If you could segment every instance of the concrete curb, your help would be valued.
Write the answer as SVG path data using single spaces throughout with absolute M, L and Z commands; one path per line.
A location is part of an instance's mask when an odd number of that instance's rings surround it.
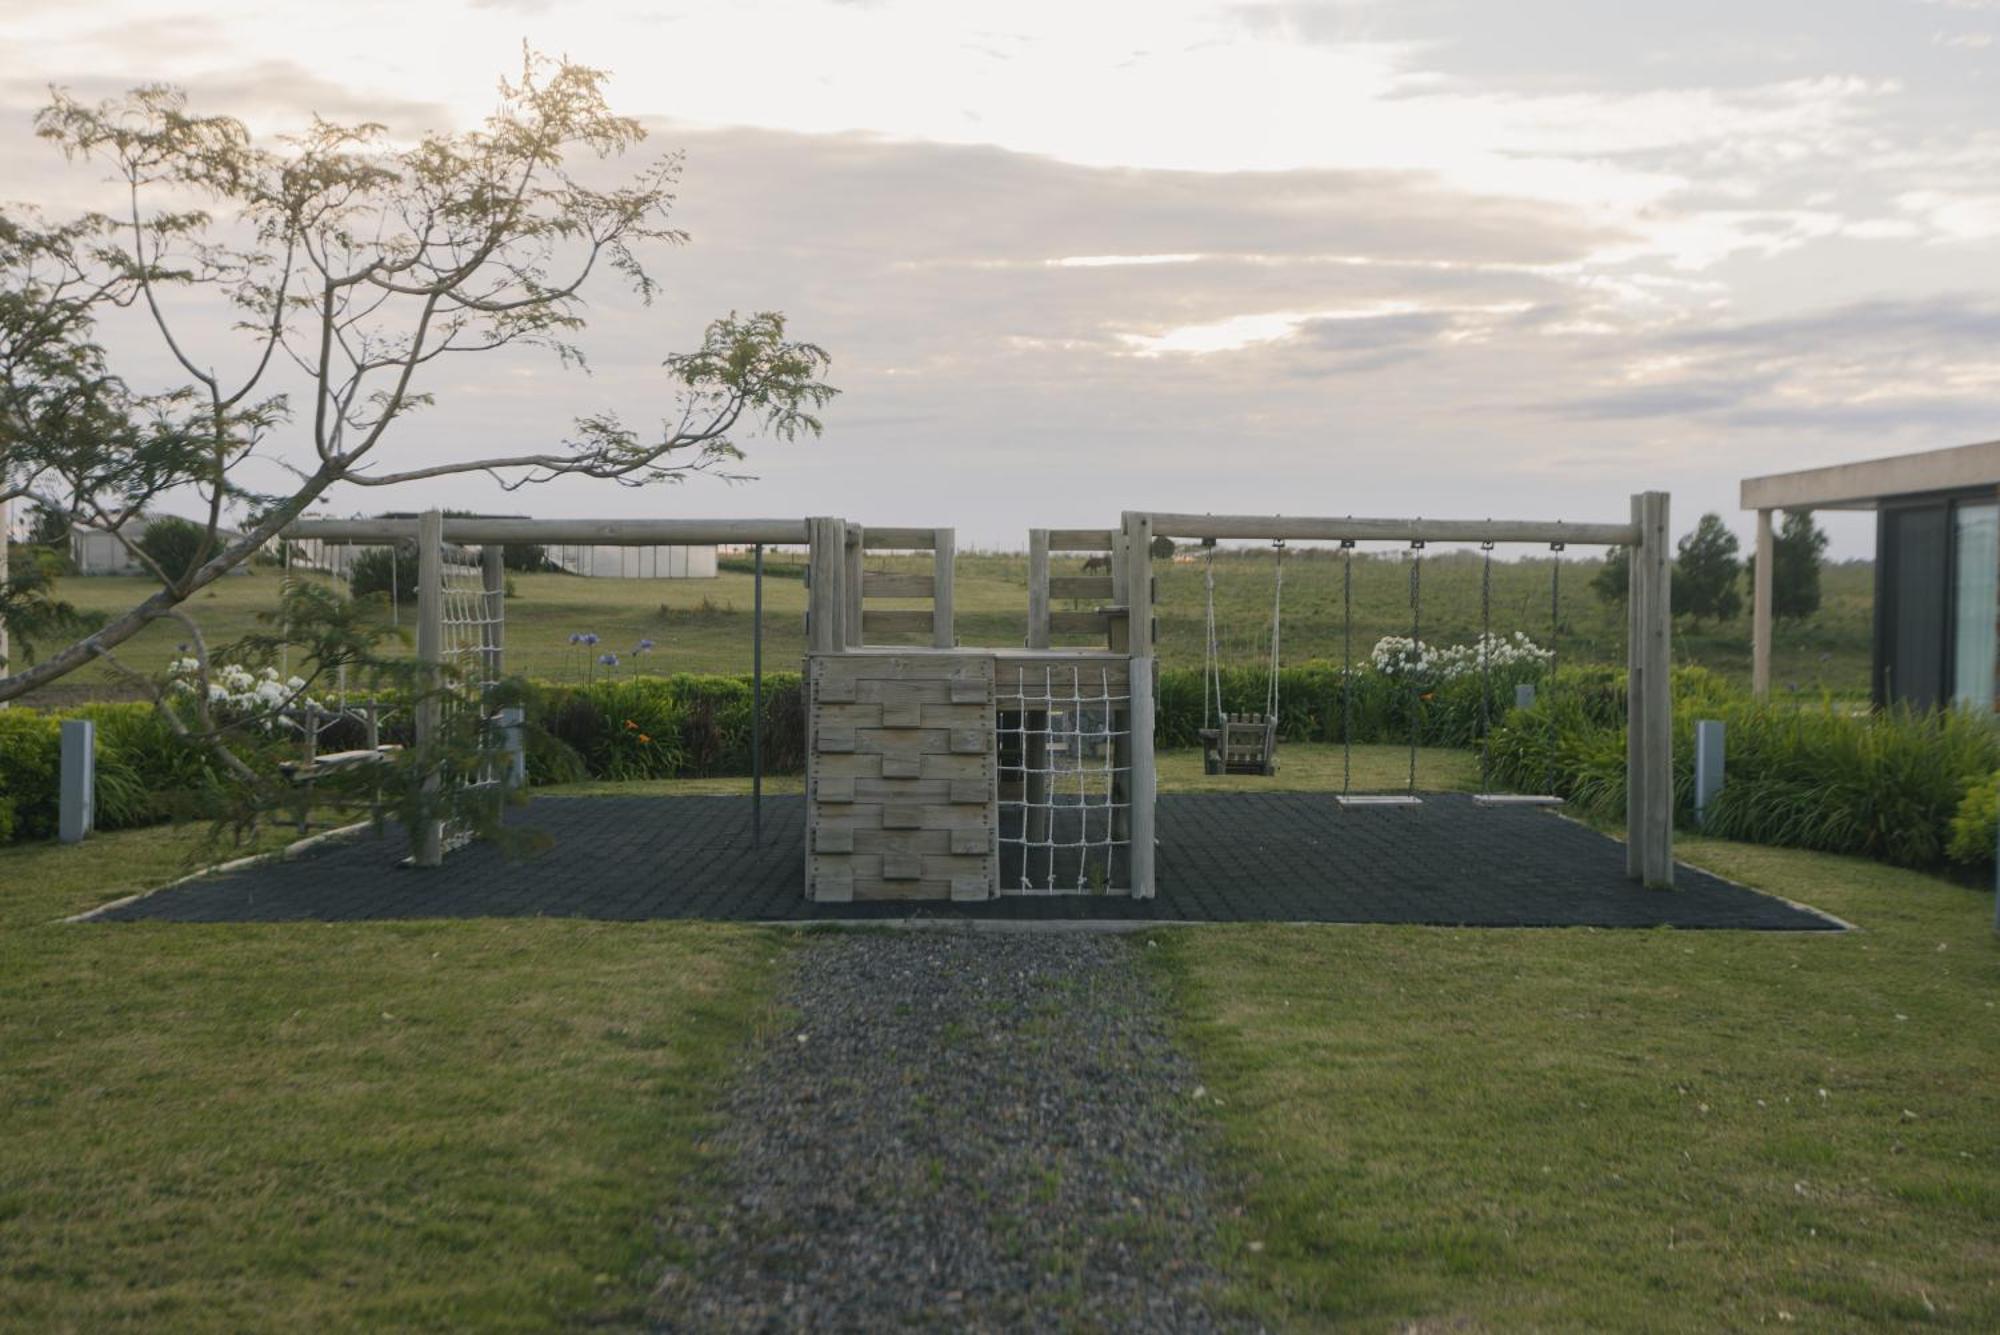
M 321 845 L 372 828 L 373 821 L 362 821 L 316 834 L 271 851 L 249 855 L 196 870 L 181 877 L 58 920 L 65 924 L 90 922 L 109 912 L 195 880 L 267 862 L 287 860 Z

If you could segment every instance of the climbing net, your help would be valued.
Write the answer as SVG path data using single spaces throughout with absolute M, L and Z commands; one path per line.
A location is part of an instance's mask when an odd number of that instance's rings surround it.
M 1125 893 L 1129 877 L 1131 793 L 1130 696 L 1106 667 L 1042 668 L 1038 673 L 1025 667 L 1010 689 L 1004 681 L 996 695 L 1000 750 L 1000 848 L 1002 881 L 1022 894 Z
M 497 805 L 503 794 L 505 767 L 502 740 L 488 697 L 501 678 L 504 619 L 504 589 L 488 590 L 480 553 L 444 543 L 441 554 L 440 624 L 440 666 L 445 670 L 440 715 L 444 735 L 465 751 L 448 758 L 440 778 L 455 791 L 445 803 L 441 850 L 447 852 L 462 846 L 475 836 L 472 814 L 488 802 Z

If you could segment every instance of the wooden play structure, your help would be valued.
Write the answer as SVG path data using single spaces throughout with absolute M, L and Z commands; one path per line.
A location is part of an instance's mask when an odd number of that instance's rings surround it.
M 483 685 L 504 675 L 504 606 L 495 581 L 500 543 L 755 546 L 802 546 L 808 549 L 805 690 L 807 762 L 803 893 L 817 902 L 986 899 L 1014 895 L 1095 894 L 1148 898 L 1155 893 L 1155 543 L 1236 541 L 1354 543 L 1591 544 L 1630 549 L 1629 875 L 1651 886 L 1672 884 L 1667 495 L 1656 492 L 1633 497 L 1629 523 L 1575 523 L 1125 513 L 1115 529 L 1029 531 L 1027 636 L 1020 646 L 959 645 L 953 616 L 954 531 L 943 528 L 867 528 L 836 517 L 754 520 L 541 520 L 422 517 L 416 520 L 301 520 L 286 535 L 352 543 L 416 541 L 421 559 L 418 648 L 426 663 L 471 665 L 455 706 L 450 692 L 419 709 L 416 745 L 421 754 L 443 708 L 478 708 Z M 1270 689 L 1262 714 L 1222 715 L 1218 687 L 1208 752 L 1216 772 L 1269 774 L 1276 762 L 1282 563 L 1273 596 Z M 871 552 L 929 553 L 928 575 L 868 570 Z M 432 864 L 452 846 L 451 830 L 415 831 L 415 862 Z M 1085 574 L 1051 574 L 1054 553 L 1087 557 Z M 754 658 L 761 693 L 761 577 Z M 1369 795 L 1347 794 L 1351 806 L 1367 808 Z M 893 634 L 919 643 L 880 643 Z

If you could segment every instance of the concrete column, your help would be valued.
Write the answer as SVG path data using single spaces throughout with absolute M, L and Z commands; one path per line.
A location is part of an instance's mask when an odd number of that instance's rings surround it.
M 1760 697 L 1768 695 L 1770 687 L 1772 641 L 1772 603 L 1774 551 L 1772 509 L 1758 509 L 1755 544 L 1755 570 L 1753 584 L 1753 652 L 1752 683 L 1753 693 Z
M 63 844 L 79 843 L 94 830 L 95 723 L 86 719 L 66 719 L 60 723 L 59 838 Z

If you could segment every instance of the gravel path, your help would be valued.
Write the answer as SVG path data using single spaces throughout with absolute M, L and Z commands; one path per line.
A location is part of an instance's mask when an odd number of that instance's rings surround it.
M 1208 1302 L 1217 1280 L 1206 1183 L 1192 1143 L 1193 1072 L 1165 1035 L 1154 996 L 1133 955 L 1144 939 L 1047 933 L 845 932 L 812 937 L 797 952 L 787 1003 L 795 1015 L 751 1054 L 736 1083 L 720 1142 L 729 1188 L 719 1217 L 665 1221 L 698 1259 L 664 1276 L 653 1315 L 665 1330 L 1098 1329 L 1217 1330 Z

